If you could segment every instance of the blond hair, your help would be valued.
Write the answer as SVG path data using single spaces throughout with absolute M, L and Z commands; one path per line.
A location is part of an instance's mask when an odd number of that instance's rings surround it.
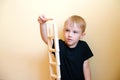
M 82 32 L 85 32 L 86 27 L 86 23 L 84 19 L 80 16 L 76 15 L 74 15 L 70 16 L 66 21 L 65 20 L 64 27 L 68 25 L 69 23 L 73 24 L 76 23 L 76 25 L 82 29 Z

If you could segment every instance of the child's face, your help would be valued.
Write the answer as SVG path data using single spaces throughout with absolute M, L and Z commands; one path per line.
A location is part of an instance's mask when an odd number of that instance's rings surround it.
M 64 36 L 65 42 L 70 48 L 74 48 L 77 44 L 80 39 L 84 36 L 84 32 L 82 32 L 82 30 L 79 26 L 78 27 L 76 23 L 72 24 L 68 24 L 65 26 L 64 27 Z

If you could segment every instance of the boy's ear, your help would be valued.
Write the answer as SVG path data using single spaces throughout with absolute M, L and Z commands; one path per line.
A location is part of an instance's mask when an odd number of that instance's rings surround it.
M 83 38 L 86 34 L 84 31 L 81 36 L 81 39 L 83 39 Z

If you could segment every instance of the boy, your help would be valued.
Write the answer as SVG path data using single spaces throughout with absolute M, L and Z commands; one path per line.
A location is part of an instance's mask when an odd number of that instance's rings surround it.
M 60 54 L 60 58 L 61 66 L 60 64 L 61 74 L 61 80 L 91 80 L 91 76 L 90 71 L 88 59 L 93 56 L 92 52 L 89 47 L 87 43 L 85 41 L 81 40 L 84 36 L 85 34 L 86 23 L 83 18 L 77 15 L 73 15 L 71 16 L 65 21 L 64 26 L 63 33 L 64 33 L 63 37 L 64 35 L 64 41 L 60 39 L 59 40 Z M 40 23 L 40 28 L 41 36 L 44 42 L 47 44 L 47 36 L 45 22 L 52 19 L 45 18 L 45 16 L 40 16 L 38 19 L 39 25 Z

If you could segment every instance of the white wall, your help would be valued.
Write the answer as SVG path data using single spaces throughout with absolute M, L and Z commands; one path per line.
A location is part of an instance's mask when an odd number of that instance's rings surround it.
M 120 31 L 119 33 L 120 27 L 120 1 L 118 0 L 1 0 L 0 3 L 0 80 L 49 80 L 49 73 L 48 62 L 47 47 L 43 42 L 40 36 L 39 27 L 37 20 L 37 19 L 39 15 L 44 14 L 48 17 L 54 17 L 56 20 L 58 25 L 60 38 L 62 38 L 62 28 L 64 20 L 69 16 L 73 14 L 77 14 L 82 16 L 86 20 L 87 24 L 86 36 L 85 36 L 84 40 L 86 40 L 89 44 L 94 54 L 94 56 L 91 60 L 91 68 L 92 76 L 93 80 L 120 80 L 120 62 L 119 64 L 120 58 Z

